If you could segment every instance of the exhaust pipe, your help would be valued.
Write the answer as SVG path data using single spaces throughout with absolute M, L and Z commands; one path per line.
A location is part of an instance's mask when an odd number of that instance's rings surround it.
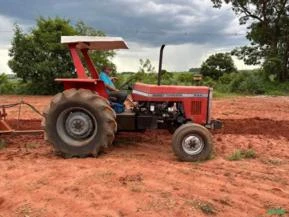
M 160 49 L 159 64 L 158 77 L 158 81 L 157 85 L 160 86 L 161 79 L 162 65 L 163 54 L 163 50 L 165 46 L 165 44 L 163 44 Z

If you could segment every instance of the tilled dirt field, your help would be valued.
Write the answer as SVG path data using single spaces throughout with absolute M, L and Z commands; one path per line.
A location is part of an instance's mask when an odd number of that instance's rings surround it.
M 115 145 L 97 158 L 74 159 L 65 159 L 55 156 L 50 145 L 43 140 L 43 135 L 1 136 L 0 165 L 0 216 L 24 216 L 28 217 L 41 216 L 120 216 L 212 216 L 238 217 L 245 216 L 254 217 L 270 216 L 270 211 L 288 211 L 283 216 L 288 216 L 289 206 L 289 97 L 241 97 L 215 100 L 213 116 L 223 121 L 224 129 L 214 131 L 215 153 L 211 160 L 199 163 L 186 163 L 177 161 L 171 149 L 171 135 L 165 131 L 148 131 L 144 133 L 121 133 L 117 135 Z M 21 107 L 21 122 L 11 121 L 14 126 L 26 129 L 40 129 L 40 118 L 27 108 Z M 227 159 L 237 149 L 252 149 L 256 154 L 256 158 L 231 161 Z M 41 110 L 49 103 L 50 97 L 30 97 L 21 97 L 26 101 L 31 103 Z M 0 104 L 19 101 L 21 98 L 17 96 L 0 96 Z M 9 110 L 9 118 L 17 119 L 19 107 Z

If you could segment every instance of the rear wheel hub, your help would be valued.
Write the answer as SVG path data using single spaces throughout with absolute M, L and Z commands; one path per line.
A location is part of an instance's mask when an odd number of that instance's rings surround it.
M 56 125 L 58 134 L 65 143 L 71 146 L 79 147 L 85 145 L 92 140 L 97 133 L 97 122 L 94 116 L 87 109 L 79 107 L 73 107 L 65 110 L 60 113 L 57 119 L 57 123 Z
M 90 135 L 93 129 L 93 126 L 91 118 L 86 113 L 82 112 L 73 112 L 69 114 L 65 122 L 65 126 L 68 134 L 72 137 L 77 138 L 75 139 L 85 138 L 89 135 Z

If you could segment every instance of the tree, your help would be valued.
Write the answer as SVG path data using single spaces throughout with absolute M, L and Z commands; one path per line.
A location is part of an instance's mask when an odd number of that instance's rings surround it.
M 176 81 L 175 81 L 173 73 L 166 71 L 168 70 L 162 69 L 161 74 L 161 84 L 165 85 L 176 84 Z
M 75 70 L 71 61 L 69 52 L 67 48 L 59 43 L 61 35 L 73 35 L 77 33 L 71 25 L 70 25 L 68 20 L 64 20 L 59 18 L 51 19 L 45 19 L 41 17 L 37 21 L 37 25 L 32 29 L 31 33 L 25 34 L 16 24 L 14 32 L 14 37 L 12 41 L 12 47 L 9 51 L 9 55 L 13 58 L 7 63 L 13 72 L 26 83 L 28 83 L 32 93 L 48 94 L 59 91 L 62 87 L 60 85 L 54 82 L 54 78 L 59 77 L 71 76 L 71 73 L 67 73 Z
M 58 77 L 73 77 L 74 67 L 72 62 L 68 48 L 60 43 L 60 37 L 63 35 L 72 35 L 100 33 L 96 30 L 80 22 L 75 26 L 71 25 L 69 20 L 63 19 L 58 17 L 45 19 L 46 18 L 40 17 L 37 21 L 35 27 L 28 33 L 24 33 L 19 26 L 15 26 L 11 49 L 9 50 L 9 54 L 12 59 L 7 63 L 13 72 L 26 83 L 29 89 L 28 91 L 33 94 L 53 94 L 62 90 L 62 85 L 55 82 L 54 79 Z M 103 53 L 93 54 L 93 62 L 109 62 L 108 59 L 112 54 Z M 101 36 L 105 35 L 102 32 Z
M 157 81 L 157 76 L 155 68 L 151 63 L 152 62 L 148 59 L 142 60 L 144 59 L 140 59 L 139 62 L 140 62 L 140 66 L 138 72 L 136 73 L 134 77 L 136 81 L 140 81 L 146 83 L 156 83 Z
M 244 60 L 246 64 L 252 64 L 254 65 L 262 63 L 265 70 L 268 74 L 274 74 L 278 77 L 279 81 L 285 81 L 288 79 L 289 61 L 289 0 L 262 0 L 264 1 L 256 0 L 210 0 L 214 3 L 214 7 L 220 8 L 223 3 L 230 3 L 234 12 L 240 17 L 239 20 L 240 24 L 248 24 L 247 39 L 251 41 L 251 45 L 238 48 L 232 51 L 232 54 Z
M 153 66 L 152 65 L 150 60 L 148 59 L 145 60 L 141 59 L 138 61 L 140 62 L 140 66 L 138 72 L 141 73 L 153 73 L 157 72 L 155 71 L 155 67 Z
M 189 72 L 196 73 L 196 74 L 200 73 L 200 68 L 191 68 L 190 67 Z
M 203 76 L 208 76 L 216 80 L 220 77 L 225 73 L 229 73 L 236 72 L 237 70 L 232 59 L 230 55 L 226 53 L 219 53 L 212 55 L 204 62 L 202 64 L 200 72 Z

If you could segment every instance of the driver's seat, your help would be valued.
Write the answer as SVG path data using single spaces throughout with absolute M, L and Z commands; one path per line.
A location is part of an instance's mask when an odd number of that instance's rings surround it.
M 125 107 L 124 103 L 120 102 L 120 100 L 115 96 L 109 96 L 108 99 L 110 102 L 111 106 L 116 113 L 121 113 L 125 111 Z M 126 95 L 125 99 L 127 97 Z

